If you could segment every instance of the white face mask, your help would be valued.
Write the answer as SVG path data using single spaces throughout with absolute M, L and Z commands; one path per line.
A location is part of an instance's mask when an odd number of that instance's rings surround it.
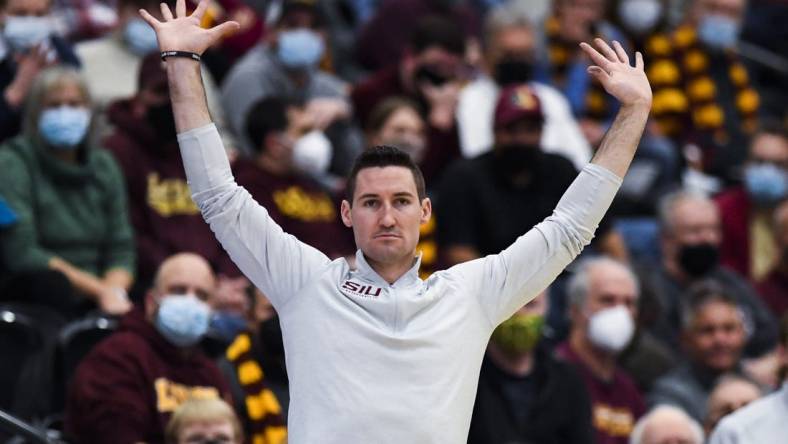
M 618 13 L 625 27 L 632 32 L 638 34 L 642 34 L 652 30 L 659 20 L 662 14 L 663 6 L 659 0 L 624 0 L 619 4 Z
M 295 168 L 305 173 L 312 175 L 318 175 L 324 173 L 328 170 L 332 156 L 332 147 L 330 142 L 323 132 L 314 130 L 296 140 L 293 147 L 293 164 Z
M 52 34 L 53 30 L 52 23 L 49 16 L 40 17 L 36 16 L 7 16 L 4 24 L 3 35 L 13 50 L 18 51 L 26 51 L 41 43 Z
M 601 310 L 593 314 L 589 320 L 588 333 L 589 339 L 593 345 L 606 351 L 616 353 L 622 351 L 629 343 L 634 333 L 635 329 L 634 321 L 628 309 L 622 305 Z

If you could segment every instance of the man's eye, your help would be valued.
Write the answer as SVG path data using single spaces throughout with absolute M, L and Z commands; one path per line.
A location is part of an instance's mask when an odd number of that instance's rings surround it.
M 408 199 L 404 198 L 400 198 L 395 201 L 396 204 L 401 205 L 407 205 L 411 202 Z
M 363 202 L 363 206 L 368 207 L 373 207 L 377 205 L 377 202 L 373 200 L 368 200 Z

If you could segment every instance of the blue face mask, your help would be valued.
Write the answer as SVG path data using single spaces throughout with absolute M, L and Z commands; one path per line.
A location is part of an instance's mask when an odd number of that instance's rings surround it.
M 316 32 L 302 28 L 281 32 L 278 38 L 278 59 L 287 67 L 293 69 L 307 69 L 316 66 L 323 54 L 324 50 L 324 45 L 320 36 Z
M 721 50 L 734 47 L 738 39 L 739 27 L 737 22 L 727 17 L 716 15 L 708 15 L 702 18 L 698 26 L 698 36 L 701 41 L 711 48 Z
M 64 106 L 46 109 L 40 115 L 38 124 L 39 132 L 43 138 L 51 147 L 63 150 L 68 150 L 75 149 L 85 138 L 90 124 L 91 114 L 89 110 L 83 107 Z
M 211 309 L 195 295 L 188 295 L 171 295 L 162 297 L 159 302 L 159 308 L 155 320 L 155 326 L 157 330 L 169 342 L 178 347 L 188 347 L 198 343 L 208 329 L 211 316 Z
M 765 205 L 771 205 L 775 204 L 784 198 L 788 193 L 788 175 L 782 168 L 770 163 L 765 163 L 756 165 L 749 165 L 745 170 L 744 183 L 749 194 L 758 204 Z
M 6 16 L 3 34 L 13 50 L 23 52 L 44 41 L 52 32 L 52 25 L 49 17 L 26 16 Z
M 231 342 L 237 335 L 246 329 L 247 325 L 247 321 L 245 317 L 236 313 L 232 312 L 219 311 L 212 316 L 210 324 L 211 329 L 220 335 L 224 339 Z
M 134 18 L 127 23 L 123 31 L 124 38 L 132 52 L 138 55 L 142 56 L 158 50 L 158 44 L 156 34 L 152 27 L 143 20 L 139 18 Z

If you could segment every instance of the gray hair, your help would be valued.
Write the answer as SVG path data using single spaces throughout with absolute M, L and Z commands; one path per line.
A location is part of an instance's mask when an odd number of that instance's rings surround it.
M 603 265 L 611 265 L 623 270 L 629 275 L 635 286 L 636 295 L 639 297 L 640 293 L 640 287 L 639 282 L 635 274 L 629 266 L 622 262 L 608 256 L 602 256 L 593 258 L 582 260 L 569 280 L 567 288 L 567 292 L 570 306 L 580 308 L 585 305 L 588 293 L 589 285 L 589 275 L 592 268 Z
M 699 311 L 709 304 L 716 302 L 726 304 L 735 307 L 744 327 L 746 323 L 744 314 L 739 304 L 730 291 L 722 282 L 712 279 L 707 279 L 696 283 L 688 289 L 681 299 L 681 321 L 682 329 L 686 331 L 691 327 Z
M 671 405 L 659 405 L 638 420 L 629 438 L 629 444 L 644 444 L 643 438 L 647 425 L 656 417 L 660 415 L 673 415 L 685 420 L 694 436 L 695 440 L 694 444 L 703 444 L 705 438 L 703 430 L 700 424 L 692 418 L 682 409 Z
M 487 14 L 483 25 L 484 33 L 483 38 L 485 45 L 489 45 L 496 34 L 502 30 L 507 28 L 518 27 L 527 28 L 533 30 L 536 36 L 534 20 L 523 7 L 519 7 L 513 2 L 506 2 L 490 10 Z
M 673 213 L 676 206 L 681 203 L 687 200 L 691 200 L 713 204 L 713 202 L 704 194 L 686 189 L 680 189 L 667 194 L 659 200 L 658 209 L 657 208 L 659 224 L 663 234 L 672 233 L 673 229 Z
M 78 71 L 73 68 L 58 65 L 53 67 L 48 68 L 38 74 L 31 89 L 28 94 L 25 104 L 25 114 L 24 114 L 22 131 L 26 136 L 37 142 L 41 142 L 41 138 L 38 130 L 38 121 L 40 116 L 44 109 L 44 103 L 47 96 L 55 86 L 65 83 L 71 83 L 76 85 L 80 90 L 89 108 L 92 108 L 92 102 L 90 92 L 86 80 Z

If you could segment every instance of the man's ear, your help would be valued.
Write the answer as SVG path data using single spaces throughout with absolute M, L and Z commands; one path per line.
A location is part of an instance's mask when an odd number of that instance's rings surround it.
M 421 207 L 422 213 L 420 223 L 424 224 L 430 221 L 432 210 L 432 206 L 430 198 L 424 198 L 421 203 Z
M 342 221 L 346 227 L 352 228 L 351 207 L 350 203 L 346 200 L 342 199 L 340 210 Z
M 144 301 L 144 311 L 147 319 L 152 321 L 153 319 L 158 305 L 156 301 L 152 290 L 148 290 L 145 294 Z

